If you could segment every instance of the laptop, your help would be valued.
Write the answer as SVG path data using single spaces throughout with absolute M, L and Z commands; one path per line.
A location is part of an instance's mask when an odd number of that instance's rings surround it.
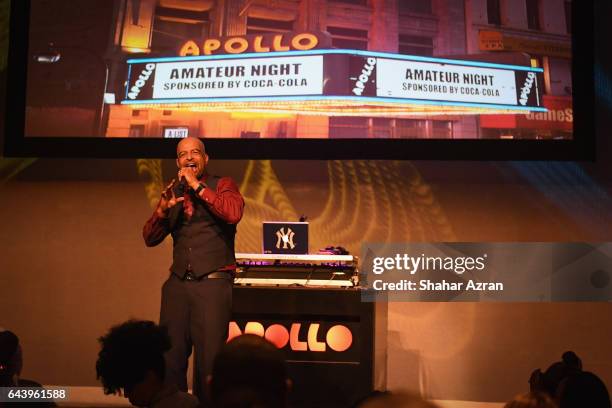
M 266 222 L 263 222 L 263 254 L 308 254 L 308 222 Z

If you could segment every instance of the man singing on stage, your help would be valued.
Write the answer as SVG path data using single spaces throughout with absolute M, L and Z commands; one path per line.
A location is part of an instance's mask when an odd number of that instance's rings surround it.
M 170 268 L 171 273 L 162 289 L 160 325 L 167 327 L 173 347 L 165 354 L 166 366 L 166 381 L 175 384 L 183 391 L 187 390 L 186 374 L 188 361 L 193 346 L 195 351 L 193 388 L 202 403 L 206 403 L 206 378 L 212 371 L 213 359 L 226 340 L 231 311 L 233 277 L 235 270 L 235 257 L 234 246 L 236 226 L 243 214 L 244 201 L 235 183 L 231 178 L 211 176 L 205 171 L 209 160 L 201 139 L 190 137 L 179 141 L 177 148 L 178 184 L 175 178 L 163 191 L 155 212 L 142 229 L 146 246 L 157 246 L 170 233 L 173 239 L 173 262 Z

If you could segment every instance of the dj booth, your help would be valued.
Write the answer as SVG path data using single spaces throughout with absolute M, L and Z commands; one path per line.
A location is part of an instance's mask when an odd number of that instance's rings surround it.
M 374 303 L 362 302 L 358 284 L 357 259 L 349 255 L 286 255 L 236 254 L 238 269 L 233 295 L 233 318 L 230 324 L 230 338 L 243 333 L 252 333 L 263 336 L 284 351 L 293 385 L 291 396 L 291 406 L 339 407 L 348 406 L 356 400 L 368 394 L 373 387 L 374 331 Z

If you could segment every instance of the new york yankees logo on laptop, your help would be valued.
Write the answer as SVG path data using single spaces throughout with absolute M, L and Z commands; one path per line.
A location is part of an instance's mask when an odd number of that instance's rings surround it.
M 263 222 L 263 252 L 266 254 L 308 254 L 308 222 L 266 222 Z

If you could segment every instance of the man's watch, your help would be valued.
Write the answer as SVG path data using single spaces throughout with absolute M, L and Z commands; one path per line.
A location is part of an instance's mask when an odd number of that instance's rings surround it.
M 203 184 L 201 183 L 200 182 L 198 186 L 195 190 L 195 194 L 198 195 L 199 195 L 201 191 L 205 189 L 207 187 Z

